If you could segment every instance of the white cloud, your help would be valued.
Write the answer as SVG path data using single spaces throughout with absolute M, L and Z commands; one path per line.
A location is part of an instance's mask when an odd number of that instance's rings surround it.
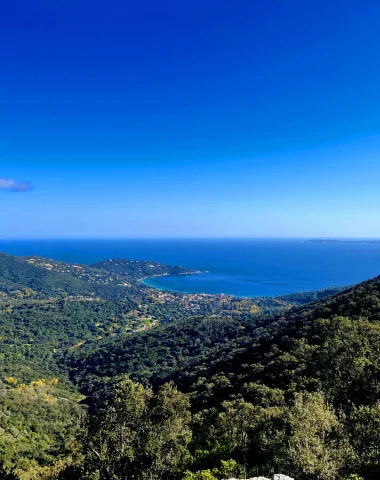
M 26 181 L 21 181 L 21 182 L 9 179 L 0 178 L 0 190 L 2 190 L 14 192 L 25 192 L 31 190 L 32 186 L 30 182 Z

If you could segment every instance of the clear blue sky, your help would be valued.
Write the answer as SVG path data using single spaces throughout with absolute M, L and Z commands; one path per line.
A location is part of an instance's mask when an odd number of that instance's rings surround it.
M 0 238 L 99 237 L 338 236 L 380 237 L 380 1 L 337 0 L 163 1 L 5 1 L 0 3 Z

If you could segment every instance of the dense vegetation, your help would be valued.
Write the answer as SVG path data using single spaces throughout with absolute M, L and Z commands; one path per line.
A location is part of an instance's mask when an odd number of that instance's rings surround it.
M 154 262 L 106 261 L 93 266 L 71 265 L 35 257 L 19 258 L 0 255 L 0 405 L 0 477 L 10 480 L 127 479 L 210 480 L 249 475 L 268 475 L 279 470 L 300 480 L 378 479 L 380 475 L 380 277 L 343 290 L 330 290 L 270 299 L 239 299 L 222 296 L 202 296 L 158 293 L 138 282 L 148 274 L 185 273 L 186 269 L 163 266 Z

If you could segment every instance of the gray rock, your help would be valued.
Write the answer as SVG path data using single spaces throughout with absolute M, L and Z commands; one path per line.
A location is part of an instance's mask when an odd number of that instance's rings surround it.
M 253 477 L 246 480 L 293 480 L 295 480 L 294 479 L 288 476 L 281 474 L 274 474 L 274 476 L 270 479 L 269 478 L 260 476 L 261 477 Z M 239 479 L 231 478 L 227 480 L 237 480 Z
M 266 478 L 266 477 L 259 476 L 261 477 L 254 477 L 251 479 L 247 479 L 250 480 L 271 480 Z

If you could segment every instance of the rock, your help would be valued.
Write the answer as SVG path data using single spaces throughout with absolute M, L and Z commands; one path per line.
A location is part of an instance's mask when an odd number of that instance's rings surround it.
M 294 480 L 294 479 L 288 476 L 281 474 L 274 474 L 274 476 L 270 479 L 266 477 L 258 476 L 260 477 L 253 477 L 246 480 Z M 239 480 L 237 479 L 231 478 L 227 480 Z

